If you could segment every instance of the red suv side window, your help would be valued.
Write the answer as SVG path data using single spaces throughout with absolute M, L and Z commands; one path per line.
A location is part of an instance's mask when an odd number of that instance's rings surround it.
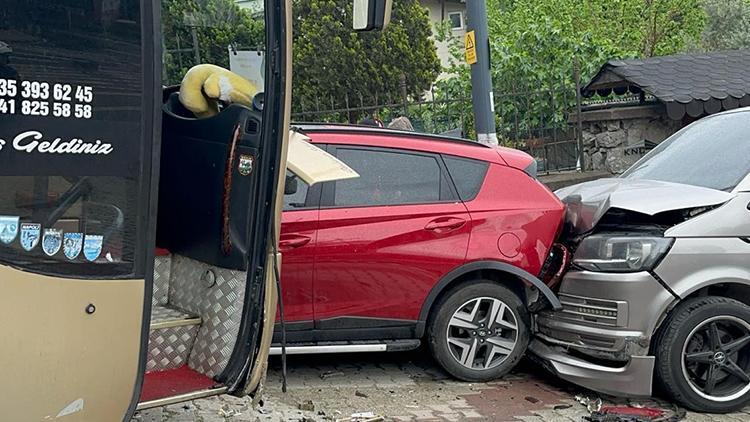
M 437 156 L 430 154 L 411 153 L 398 150 L 354 148 L 345 148 L 339 147 L 336 151 L 336 156 L 359 173 L 360 178 L 336 182 L 331 203 L 337 207 L 393 205 L 432 203 L 455 200 L 455 195 Z
M 451 156 L 443 156 L 446 166 L 455 185 L 459 195 L 462 201 L 467 202 L 473 200 L 477 195 L 480 190 L 485 178 L 489 164 L 485 162 L 481 161 Z

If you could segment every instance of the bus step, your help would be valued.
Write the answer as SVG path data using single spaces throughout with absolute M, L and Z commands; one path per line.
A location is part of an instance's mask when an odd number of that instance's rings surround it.
M 165 306 L 158 305 L 153 307 L 150 327 L 149 350 L 146 373 L 176 369 L 186 364 L 201 323 L 201 318 L 176 309 Z

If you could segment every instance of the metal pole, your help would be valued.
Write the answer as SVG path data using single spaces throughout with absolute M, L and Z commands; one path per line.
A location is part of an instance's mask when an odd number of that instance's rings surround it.
M 408 117 L 408 97 L 407 90 L 406 75 L 401 73 L 400 78 L 400 85 L 402 98 L 403 108 L 403 116 Z
M 498 145 L 495 123 L 493 91 L 490 69 L 490 62 L 488 28 L 488 17 L 486 0 L 467 0 L 467 30 L 474 33 L 477 62 L 471 65 L 471 72 L 473 107 L 475 119 L 475 127 L 477 134 L 477 140 L 481 143 L 492 145 Z
M 586 171 L 584 144 L 583 146 L 582 132 L 583 130 L 582 121 L 582 109 L 581 86 L 581 81 L 580 64 L 577 58 L 574 61 L 574 71 L 576 95 L 576 118 L 577 128 L 576 132 L 578 151 L 578 156 L 577 171 Z
M 193 42 L 193 46 L 195 59 L 195 63 L 196 65 L 201 64 L 202 60 L 201 59 L 199 41 L 197 30 L 196 26 L 191 26 L 191 33 Z

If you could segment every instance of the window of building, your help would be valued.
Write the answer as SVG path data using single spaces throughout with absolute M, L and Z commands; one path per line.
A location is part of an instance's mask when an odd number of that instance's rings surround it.
M 462 29 L 464 29 L 464 24 L 463 13 L 461 12 L 452 12 L 448 13 L 448 19 L 450 23 L 451 27 L 451 29 L 457 30 Z

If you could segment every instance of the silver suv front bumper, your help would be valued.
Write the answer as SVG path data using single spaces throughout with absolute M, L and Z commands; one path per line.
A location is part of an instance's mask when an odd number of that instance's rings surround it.
M 563 349 L 548 345 L 539 340 L 533 340 L 528 349 L 541 360 L 546 367 L 562 379 L 601 393 L 619 396 L 626 396 L 643 397 L 650 396 L 652 391 L 652 377 L 655 361 L 654 356 L 633 356 L 628 363 L 621 367 L 612 367 L 599 365 L 566 353 Z
M 651 394 L 654 357 L 648 356 L 650 341 L 661 316 L 675 298 L 648 272 L 634 273 L 597 273 L 581 271 L 570 271 L 563 280 L 559 294 L 563 310 L 539 313 L 535 318 L 534 328 L 536 339 L 530 347 L 531 351 L 545 362 L 546 366 L 562 378 L 593 390 L 615 395 L 646 396 Z

